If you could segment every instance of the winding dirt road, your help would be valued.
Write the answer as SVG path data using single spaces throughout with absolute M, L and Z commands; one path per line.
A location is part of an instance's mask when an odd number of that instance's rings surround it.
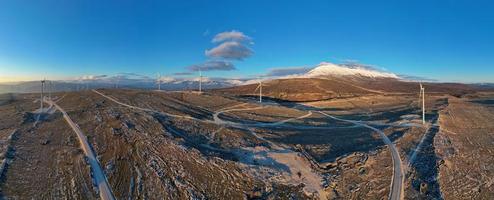
M 220 125 L 235 127 L 248 131 L 255 137 L 270 144 L 272 149 L 273 150 L 265 149 L 259 151 L 265 151 L 267 156 L 286 166 L 290 169 L 291 175 L 290 179 L 295 183 L 304 182 L 308 193 L 313 193 L 315 192 L 319 195 L 320 199 L 325 199 L 326 193 L 322 185 L 322 177 L 313 171 L 308 161 L 307 161 L 296 152 L 276 144 L 256 134 L 251 128 L 257 126 L 279 126 L 290 121 L 298 119 L 302 119 L 310 116 L 313 113 L 310 111 L 305 115 L 275 122 L 265 122 L 249 123 L 249 124 L 227 121 L 223 120 L 218 116 L 222 113 L 234 111 L 239 111 L 256 110 L 266 108 L 263 106 L 248 108 L 235 108 L 246 105 L 247 103 L 240 104 L 218 110 L 213 115 L 213 121 L 209 120 L 203 120 L 187 116 L 177 115 L 134 106 L 123 103 L 113 98 L 95 90 L 92 91 L 122 106 L 143 111 L 154 113 L 158 113 L 169 116 L 176 117 L 184 117 L 205 122 L 214 123 Z M 302 178 L 297 176 L 295 172 L 299 172 L 304 175 Z M 182 135 L 177 131 L 172 129 L 171 131 L 178 135 Z M 255 154 L 257 150 L 255 148 L 253 153 Z
M 302 156 L 298 153 L 286 147 L 278 145 L 256 134 L 251 128 L 253 126 L 278 126 L 293 120 L 302 119 L 310 116 L 313 114 L 311 110 L 305 115 L 275 122 L 265 122 L 249 123 L 249 124 L 227 121 L 224 120 L 219 117 L 219 114 L 234 111 L 250 111 L 265 108 L 264 106 L 249 108 L 235 108 L 237 107 L 246 105 L 248 104 L 241 104 L 216 111 L 213 115 L 214 121 L 215 122 L 220 125 L 229 126 L 249 131 L 255 137 L 270 144 L 271 148 L 266 150 L 266 156 L 287 167 L 292 175 L 287 179 L 295 183 L 304 183 L 305 185 L 304 190 L 307 190 L 307 193 L 317 194 L 321 200 L 327 199 L 327 193 L 322 185 L 322 176 L 312 170 L 311 164 Z M 303 174 L 303 178 L 299 177 L 295 172 Z
M 389 147 L 391 154 L 393 162 L 393 174 L 391 186 L 391 190 L 389 196 L 389 200 L 400 200 L 404 199 L 404 171 L 403 166 L 400 155 L 395 146 L 389 138 L 380 130 L 376 128 L 360 122 L 360 121 L 341 119 L 320 111 L 318 112 L 332 119 L 351 123 L 365 127 L 370 129 L 379 133 L 382 138 L 383 142 Z
M 190 119 L 203 121 L 220 125 L 230 126 L 244 129 L 249 131 L 256 137 L 271 144 L 277 152 L 272 154 L 280 163 L 284 163 L 291 168 L 299 168 L 305 164 L 297 162 L 293 163 L 292 161 L 296 160 L 297 156 L 291 154 L 288 159 L 280 159 L 280 157 L 286 157 L 288 154 L 287 149 L 273 143 L 255 134 L 249 127 L 260 127 L 279 126 L 293 120 L 306 118 L 313 114 L 310 110 L 306 115 L 275 122 L 269 122 L 243 123 L 228 121 L 224 120 L 219 117 L 220 114 L 233 111 L 239 111 L 256 110 L 264 108 L 264 106 L 249 108 L 237 108 L 248 104 L 246 103 L 236 105 L 216 111 L 213 115 L 213 121 L 209 120 L 201 120 L 193 117 L 173 114 L 156 111 L 150 109 L 142 108 L 126 104 L 95 90 L 92 91 L 120 105 L 131 108 L 148 112 L 159 113 L 173 117 L 189 118 Z M 392 141 L 385 135 L 383 131 L 359 121 L 351 120 L 341 119 L 318 110 L 319 113 L 335 120 L 337 120 L 351 123 L 357 126 L 360 126 L 368 128 L 380 134 L 383 141 L 389 148 L 391 153 L 393 164 L 393 171 L 392 182 L 391 180 L 389 199 L 394 200 L 400 200 L 404 199 L 404 170 L 400 155 Z M 312 185 L 318 192 L 321 198 L 325 195 L 323 188 L 320 188 L 320 185 L 316 184 L 318 175 L 312 174 L 314 181 Z M 285 150 L 286 153 L 278 155 L 280 150 Z M 314 173 L 309 170 L 303 170 L 310 174 Z

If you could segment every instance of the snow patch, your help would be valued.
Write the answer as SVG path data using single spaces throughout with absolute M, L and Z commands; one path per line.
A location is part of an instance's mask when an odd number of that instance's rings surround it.
M 398 79 L 400 77 L 395 74 L 387 72 L 380 71 L 364 65 L 356 64 L 335 64 L 327 62 L 323 62 L 319 64 L 319 65 L 302 76 L 310 78 L 314 77 L 335 76 L 359 76 L 375 78 L 394 78 Z

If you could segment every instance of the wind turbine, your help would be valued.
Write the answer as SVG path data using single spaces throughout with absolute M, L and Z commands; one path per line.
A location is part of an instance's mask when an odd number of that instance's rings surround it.
M 118 89 L 119 85 L 120 75 L 117 75 L 116 77 L 116 81 L 115 88 Z
M 161 77 L 160 73 L 157 73 L 157 78 L 158 90 L 161 90 Z
M 51 102 L 52 97 L 51 99 L 52 88 L 53 89 L 52 85 L 52 81 L 49 81 L 49 99 Z
M 199 93 L 202 93 L 202 72 L 200 68 L 199 69 Z
M 44 92 L 44 85 L 46 80 L 44 79 L 42 80 L 41 81 L 41 97 L 40 102 L 41 108 L 40 112 L 43 112 L 43 108 Z
M 421 100 L 422 102 L 422 123 L 425 124 L 425 89 L 422 84 L 423 83 L 420 83 L 420 87 L 419 101 L 419 105 Z M 421 98 L 422 96 L 422 99 L 420 99 Z
M 52 86 L 52 91 L 55 92 L 56 92 L 56 82 L 51 82 Z
M 262 103 L 262 80 L 260 77 L 259 82 L 259 84 L 254 91 L 254 92 L 259 89 L 259 102 Z

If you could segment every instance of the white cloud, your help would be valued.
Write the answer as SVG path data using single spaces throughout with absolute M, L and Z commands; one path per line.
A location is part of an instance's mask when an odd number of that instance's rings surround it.
M 286 76 L 290 75 L 301 74 L 306 73 L 312 69 L 313 68 L 305 67 L 286 67 L 282 68 L 271 68 L 265 76 Z
M 244 34 L 244 33 L 234 30 L 230 31 L 224 32 L 218 34 L 213 38 L 212 42 L 217 43 L 215 42 L 233 41 L 239 42 L 248 41 L 252 39 Z
M 191 71 L 227 71 L 234 70 L 236 69 L 234 65 L 230 62 L 224 61 L 207 61 L 207 62 L 190 66 L 187 68 Z
M 192 73 L 190 72 L 176 72 L 178 73 L 173 73 L 173 75 L 178 76 L 183 76 L 192 75 Z
M 242 44 L 242 43 L 234 41 L 228 41 L 230 42 L 225 42 L 214 48 L 210 50 L 206 50 L 205 52 L 206 56 L 210 57 L 214 57 L 228 59 L 242 60 L 245 58 L 250 57 L 253 53 L 253 51 L 249 48 Z
M 98 80 L 108 77 L 107 75 L 85 75 L 76 79 L 80 80 Z

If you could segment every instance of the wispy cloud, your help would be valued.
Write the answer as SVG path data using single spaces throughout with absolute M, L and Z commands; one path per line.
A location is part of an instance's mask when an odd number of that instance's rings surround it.
M 144 75 L 135 73 L 123 72 L 122 73 L 118 73 L 115 77 L 131 79 L 152 79 L 151 77 Z
M 205 51 L 205 55 L 209 57 L 222 58 L 227 59 L 242 60 L 245 58 L 250 57 L 253 53 L 253 51 L 242 43 L 234 41 L 228 41 L 230 42 L 225 42 L 212 49 L 208 50 Z
M 209 57 L 215 58 L 219 58 L 233 60 L 242 60 L 253 55 L 254 51 L 250 48 L 248 46 L 253 44 L 252 39 L 248 36 L 241 32 L 233 30 L 234 31 L 229 31 L 220 33 L 215 36 L 212 40 L 213 43 L 220 43 L 219 45 L 211 49 L 205 51 L 205 55 Z
M 176 72 L 178 73 L 173 73 L 173 75 L 178 76 L 182 76 L 191 75 L 194 73 L 188 72 Z
M 378 67 L 380 66 L 367 64 L 361 63 L 359 62 L 354 60 L 352 61 L 347 60 L 347 62 L 344 62 L 337 65 L 344 66 L 349 68 L 358 69 L 366 69 L 378 71 L 385 71 L 385 69 Z
M 430 78 L 419 76 L 408 75 L 400 74 L 402 75 L 397 75 L 401 78 L 406 80 L 415 81 L 422 81 L 433 82 L 437 82 L 438 80 Z
M 109 76 L 106 75 L 86 75 L 82 76 L 76 79 L 81 80 L 98 80 L 103 79 Z
M 299 74 L 305 73 L 311 70 L 313 68 L 307 67 L 285 67 L 281 68 L 272 68 L 264 75 L 269 77 L 276 76 L 285 76 Z
M 232 63 L 225 61 L 207 61 L 207 62 L 200 64 L 194 65 L 187 67 L 190 71 L 227 71 L 234 70 L 236 69 L 234 65 Z
M 244 59 L 253 55 L 253 50 L 247 46 L 253 44 L 251 38 L 243 33 L 238 31 L 233 30 L 219 33 L 212 39 L 212 43 L 219 43 L 215 48 L 205 50 L 205 55 L 211 59 L 202 63 L 189 66 L 187 68 L 188 71 L 227 71 L 236 70 L 235 65 L 230 61 L 240 61 Z M 187 72 L 181 72 L 180 73 L 176 73 L 173 75 L 191 75 Z
M 228 41 L 234 41 L 238 42 L 249 41 L 252 39 L 243 33 L 235 30 L 233 30 L 231 31 L 223 32 L 216 35 L 212 40 L 213 43 Z

